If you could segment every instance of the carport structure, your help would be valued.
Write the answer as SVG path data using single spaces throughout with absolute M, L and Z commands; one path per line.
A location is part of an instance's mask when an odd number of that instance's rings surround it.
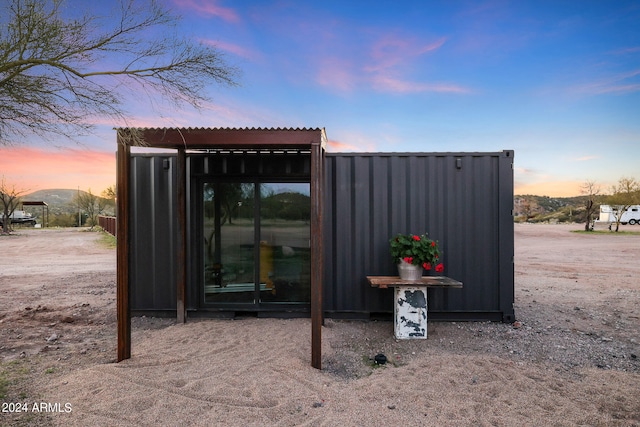
M 46 202 L 42 201 L 21 201 L 24 210 L 24 206 L 41 206 L 42 208 L 42 226 L 44 227 L 48 227 L 49 225 L 49 210 L 48 205 Z M 45 208 L 46 210 L 46 217 L 45 214 Z
M 131 358 L 131 345 L 130 274 L 132 231 L 132 200 L 131 181 L 132 147 L 162 148 L 176 150 L 176 222 L 175 226 L 177 247 L 175 259 L 176 309 L 178 322 L 183 323 L 187 321 L 188 255 L 188 186 L 189 174 L 187 165 L 189 156 L 201 156 L 205 153 L 229 153 L 241 156 L 250 155 L 259 157 L 264 155 L 272 159 L 290 152 L 301 152 L 310 158 L 310 259 L 311 365 L 321 370 L 321 336 L 322 314 L 323 250 L 322 216 L 324 156 L 327 138 L 324 129 L 279 129 L 247 128 L 243 129 L 217 128 L 117 128 L 118 149 L 117 154 L 117 361 Z

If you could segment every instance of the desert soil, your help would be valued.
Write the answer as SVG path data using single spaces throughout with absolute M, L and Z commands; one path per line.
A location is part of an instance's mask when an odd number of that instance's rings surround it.
M 50 426 L 154 426 L 158 425 L 347 426 L 405 425 L 462 426 L 640 426 L 640 235 L 579 234 L 580 225 L 515 225 L 515 323 L 429 323 L 427 340 L 394 340 L 391 322 L 326 321 L 323 331 L 323 371 L 310 367 L 310 319 L 278 319 L 194 320 L 179 325 L 172 319 L 134 318 L 132 322 L 132 358 L 116 364 L 116 251 L 101 244 L 99 233 L 73 229 L 20 229 L 13 235 L 0 237 L 0 381 L 0 425 Z M 386 365 L 376 366 L 369 359 L 382 352 L 390 359 Z M 628 226 L 622 230 L 640 231 L 640 227 Z

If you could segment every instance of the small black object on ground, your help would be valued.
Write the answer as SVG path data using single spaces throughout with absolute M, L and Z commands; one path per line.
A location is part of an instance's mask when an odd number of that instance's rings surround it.
M 383 365 L 386 364 L 387 360 L 387 358 L 384 354 L 380 353 L 374 357 L 375 364 Z

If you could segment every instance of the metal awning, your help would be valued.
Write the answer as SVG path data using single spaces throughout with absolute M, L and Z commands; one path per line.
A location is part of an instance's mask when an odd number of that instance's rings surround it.
M 232 149 L 268 149 L 309 148 L 313 145 L 326 145 L 326 134 L 324 129 L 315 128 L 180 128 L 116 128 L 120 142 L 130 146 L 177 149 L 219 149 L 223 148 Z
M 131 324 L 129 302 L 129 258 L 130 238 L 129 227 L 130 203 L 131 147 L 167 148 L 177 150 L 177 193 L 178 249 L 176 258 L 177 316 L 178 322 L 186 322 L 186 267 L 188 263 L 186 246 L 187 238 L 187 210 L 186 201 L 187 177 L 186 158 L 193 153 L 201 154 L 205 150 L 216 153 L 247 155 L 269 154 L 274 155 L 311 154 L 311 175 L 310 179 L 311 195 L 311 276 L 312 366 L 321 370 L 322 281 L 323 256 L 322 239 L 323 162 L 327 138 L 324 128 L 160 128 L 116 128 L 118 145 L 117 164 L 117 329 L 118 336 L 117 361 L 131 358 Z

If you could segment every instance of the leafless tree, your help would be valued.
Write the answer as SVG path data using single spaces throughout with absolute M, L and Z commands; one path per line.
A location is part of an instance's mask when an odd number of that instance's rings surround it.
M 114 16 L 102 17 L 88 12 L 78 19 L 64 17 L 64 0 L 7 0 L 0 8 L 0 145 L 7 145 L 28 134 L 46 135 L 51 133 L 72 137 L 92 129 L 91 119 L 100 116 L 126 123 L 123 103 L 128 93 L 147 94 L 152 104 L 160 98 L 166 103 L 198 107 L 209 98 L 206 91 L 209 84 L 236 85 L 239 71 L 225 60 L 221 52 L 210 46 L 194 43 L 175 34 L 174 28 L 179 20 L 155 0 L 120 0 L 119 7 Z
M 92 230 L 98 222 L 98 217 L 104 210 L 107 203 L 105 199 L 93 194 L 89 188 L 87 192 L 78 192 L 73 201 L 79 208 L 84 211 L 87 216 L 87 221 Z
M 3 176 L 0 186 L 0 202 L 2 210 L 2 233 L 8 234 L 11 230 L 11 216 L 14 212 L 20 201 L 20 197 L 26 192 L 23 190 L 17 190 L 15 185 L 9 185 Z
M 581 194 L 585 195 L 585 231 L 589 231 L 592 230 L 591 224 L 593 217 L 593 215 L 598 207 L 597 202 L 598 197 L 600 194 L 600 186 L 595 183 L 594 181 L 588 180 L 581 187 Z
M 616 210 L 615 221 L 615 232 L 619 231 L 619 227 L 625 212 L 633 205 L 640 204 L 640 182 L 633 178 L 621 177 L 617 184 L 613 186 L 611 190 L 612 194 L 608 198 L 609 205 Z

